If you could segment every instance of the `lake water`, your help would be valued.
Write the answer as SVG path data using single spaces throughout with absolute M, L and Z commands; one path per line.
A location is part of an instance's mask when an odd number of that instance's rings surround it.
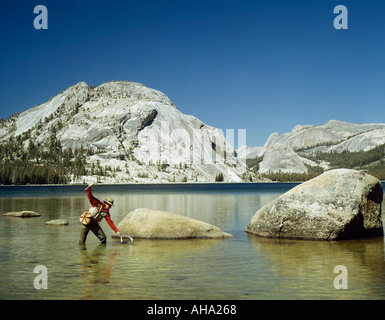
M 104 220 L 101 224 L 108 238 L 108 245 L 100 245 L 98 239 L 90 232 L 85 247 L 77 245 L 81 227 L 78 219 L 82 211 L 90 207 L 83 186 L 0 187 L 0 213 L 24 210 L 31 210 L 41 213 L 41 218 L 20 218 L 0 216 L 0 299 L 177 299 L 190 300 L 203 299 L 385 299 L 385 287 L 384 238 L 378 238 L 332 242 L 263 239 L 244 232 L 255 211 L 296 185 L 282 183 L 258 184 L 161 185 L 96 185 L 92 191 L 97 198 L 114 197 L 115 205 L 110 212 L 116 225 L 133 209 L 144 207 L 177 213 L 210 223 L 233 235 L 233 239 L 215 240 L 135 240 L 133 244 L 122 244 L 111 239 L 113 232 Z M 334 273 L 334 268 L 339 265 L 346 266 L 348 273 L 347 281 L 348 289 L 335 290 L 334 281 L 339 274 Z M 35 290 L 34 279 L 41 274 L 34 273 L 34 268 L 39 265 L 46 266 L 48 289 Z M 47 226 L 44 221 L 61 218 L 69 220 L 69 226 Z

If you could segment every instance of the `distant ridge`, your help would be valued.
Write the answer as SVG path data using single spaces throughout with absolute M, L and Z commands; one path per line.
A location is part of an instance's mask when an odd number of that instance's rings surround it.
M 271 134 L 264 146 L 257 148 L 248 148 L 247 158 L 249 167 L 253 167 L 255 172 L 270 178 L 280 176 L 277 174 L 298 174 L 292 176 L 303 177 L 310 175 L 317 175 L 328 169 L 342 167 L 364 170 L 381 178 L 385 178 L 385 173 L 381 173 L 385 167 L 385 124 L 357 124 L 341 121 L 331 120 L 323 125 L 318 126 L 310 125 L 296 125 L 292 131 L 281 135 L 277 133 Z

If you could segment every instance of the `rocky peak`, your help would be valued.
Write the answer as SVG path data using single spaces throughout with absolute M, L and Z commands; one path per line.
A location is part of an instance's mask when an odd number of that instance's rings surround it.
M 45 103 L 21 113 L 5 121 L 0 129 L 0 142 L 17 136 L 26 150 L 30 144 L 44 147 L 48 141 L 58 141 L 64 151 L 80 151 L 86 154 L 87 166 L 112 167 L 119 172 L 113 181 L 130 181 L 139 177 L 149 180 L 172 182 L 181 180 L 190 181 L 213 182 L 216 175 L 222 173 L 226 181 L 240 181 L 246 165 L 238 159 L 235 151 L 219 130 L 203 123 L 195 117 L 181 113 L 162 92 L 146 87 L 140 83 L 125 81 L 111 81 L 96 87 L 80 82 L 63 91 Z
M 161 92 L 157 90 L 148 88 L 140 83 L 128 81 L 110 81 L 102 84 L 96 88 L 90 87 L 90 94 L 91 100 L 97 98 L 105 98 L 117 100 L 140 100 L 158 102 L 167 104 L 171 105 L 172 104 L 170 100 L 166 95 Z

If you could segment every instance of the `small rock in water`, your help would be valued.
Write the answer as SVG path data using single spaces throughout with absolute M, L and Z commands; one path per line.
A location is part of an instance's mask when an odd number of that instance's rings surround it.
M 45 223 L 47 225 L 68 225 L 68 220 L 64 219 L 57 219 L 55 220 L 46 221 Z
M 18 212 L 10 212 L 3 214 L 3 216 L 7 216 L 22 217 L 22 218 L 27 217 L 38 217 L 42 215 L 38 213 L 33 211 L 20 211 Z

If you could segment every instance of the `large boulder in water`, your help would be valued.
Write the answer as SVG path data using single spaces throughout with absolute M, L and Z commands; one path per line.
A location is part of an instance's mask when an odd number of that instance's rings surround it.
M 328 171 L 313 179 L 300 184 L 258 210 L 247 227 L 246 232 L 264 237 L 318 240 L 335 240 L 377 236 L 383 236 L 383 229 L 381 213 L 381 205 L 383 197 L 382 185 L 379 180 L 372 176 L 356 170 L 337 169 Z
M 144 208 L 140 208 L 130 212 L 118 225 L 117 227 L 122 235 L 126 234 L 136 238 L 161 239 L 181 239 L 198 238 L 203 239 L 226 238 L 232 237 L 232 235 L 224 232 L 217 227 L 210 224 L 183 216 L 178 214 Z

